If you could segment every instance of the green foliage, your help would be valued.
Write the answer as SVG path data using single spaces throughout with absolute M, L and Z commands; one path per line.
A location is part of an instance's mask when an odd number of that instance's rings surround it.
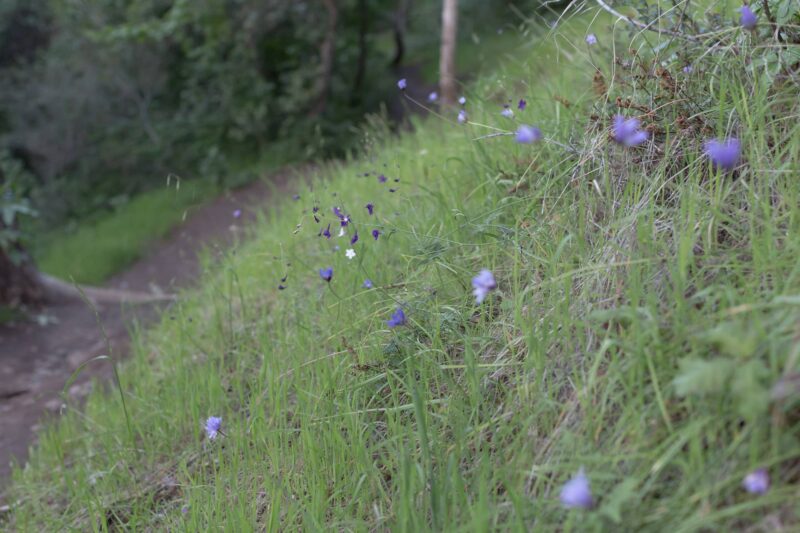
M 19 192 L 24 189 L 24 185 L 30 178 L 18 161 L 14 160 L 7 151 L 2 151 L 0 155 L 0 252 L 7 254 L 12 260 L 16 260 L 17 246 L 25 239 L 25 233 L 19 229 L 20 218 L 37 216 L 37 212 L 31 207 L 29 200 Z

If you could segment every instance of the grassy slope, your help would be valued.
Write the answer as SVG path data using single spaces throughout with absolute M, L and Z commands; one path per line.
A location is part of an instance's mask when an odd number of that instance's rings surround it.
M 550 144 L 519 146 L 506 137 L 472 141 L 490 129 L 428 120 L 397 140 L 376 131 L 367 137 L 368 158 L 331 167 L 297 203 L 284 203 L 259 226 L 255 239 L 207 279 L 203 290 L 174 308 L 160 327 L 138 338 L 135 357 L 122 371 L 129 425 L 117 395 L 93 394 L 83 414 L 71 409 L 44 432 L 29 469 L 18 471 L 12 497 L 19 501 L 10 525 L 23 530 L 100 529 L 124 523 L 130 529 L 210 530 L 291 529 L 489 530 L 725 531 L 752 525 L 797 524 L 798 402 L 769 402 L 769 386 L 798 366 L 800 203 L 796 174 L 800 144 L 796 105 L 768 113 L 776 103 L 763 91 L 748 93 L 741 55 L 709 56 L 697 81 L 714 97 L 704 110 L 720 133 L 735 127 L 743 139 L 746 164 L 736 178 L 710 172 L 690 138 L 688 164 L 675 170 L 674 142 L 655 165 L 641 162 L 642 149 L 627 151 L 609 145 L 606 131 L 583 132 L 595 105 L 588 57 L 581 43 L 584 28 L 577 19 L 573 32 L 546 39 L 533 35 L 509 57 L 506 71 L 480 81 L 468 95 L 472 121 L 510 127 L 498 113 L 501 102 L 524 95 L 530 104 L 522 119 L 540 125 L 549 137 L 580 146 L 580 156 Z M 350 211 L 360 236 L 353 262 L 344 257 L 345 239 L 321 240 L 310 212 L 312 196 L 329 222 L 332 204 Z M 598 503 L 594 511 L 565 511 L 558 502 L 559 487 L 584 465 Z M 494 270 L 500 288 L 480 307 L 470 298 L 470 279 L 482 266 Z M 774 486 L 765 496 L 753 497 L 740 489 L 742 476 L 757 466 L 770 468 Z M 212 442 L 202 439 L 201 422 L 209 415 L 223 416 L 226 436 Z M 399 302 L 406 307 L 409 325 L 390 331 L 384 323 Z M 364 171 L 381 171 L 401 182 L 381 185 Z M 315 269 L 331 265 L 335 273 L 330 286 L 320 280 Z M 597 48 L 594 55 L 612 83 L 610 63 Z M 288 272 L 287 291 L 277 291 L 278 279 Z M 384 232 L 376 243 L 368 235 L 374 226 Z M 374 218 L 362 207 L 369 201 L 377 206 Z M 378 289 L 360 288 L 368 276 Z M 553 97 L 569 99 L 568 109 Z
M 84 284 L 99 284 L 131 264 L 142 254 L 153 241 L 166 235 L 169 230 L 182 221 L 188 209 L 200 204 L 212 197 L 218 190 L 211 182 L 199 182 L 184 184 L 178 189 L 172 187 L 150 191 L 140 195 L 114 212 L 92 223 L 85 220 L 75 232 L 56 231 L 40 237 L 35 252 L 38 265 L 42 271 L 60 278 Z

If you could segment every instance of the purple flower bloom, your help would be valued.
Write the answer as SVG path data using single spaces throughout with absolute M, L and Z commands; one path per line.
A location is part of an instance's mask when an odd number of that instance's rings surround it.
M 718 167 L 726 171 L 732 171 L 738 163 L 741 153 L 741 148 L 740 141 L 735 138 L 730 138 L 723 141 L 715 139 L 710 140 L 705 143 L 705 148 L 706 154 L 710 159 L 714 167 Z
M 397 191 L 397 189 L 391 188 L 389 190 L 390 193 L 393 193 Z
M 280 289 L 281 291 L 286 289 L 286 286 L 282 285 L 284 284 L 279 284 L 278 287 L 279 291 Z
M 320 233 L 328 239 L 332 238 L 331 237 L 330 228 L 330 224 L 328 224 L 328 226 Z
M 373 284 L 371 280 L 366 278 L 363 284 L 363 287 L 369 289 L 373 288 Z
M 241 217 L 242 213 L 243 212 L 239 209 L 235 209 L 232 214 L 233 218 L 238 219 Z
M 373 239 L 377 241 L 381 233 L 378 229 L 373 229 L 371 233 L 372 233 Z
M 398 88 L 401 90 L 405 90 L 407 86 L 407 81 L 404 77 L 403 79 L 400 79 L 397 83 Z
M 515 139 L 517 143 L 526 144 L 530 144 L 541 140 L 542 136 L 541 130 L 538 128 L 525 125 L 520 125 L 516 133 Z
M 300 195 L 298 194 L 294 194 L 296 195 L 292 195 L 294 196 L 292 197 L 294 201 L 296 201 L 300 199 Z
M 328 268 L 319 269 L 319 274 L 322 279 L 327 282 L 330 282 L 332 278 L 333 274 L 333 268 L 331 267 L 326 267 Z
M 428 101 L 431 102 L 435 102 L 438 98 L 438 93 L 434 91 L 435 92 L 431 92 L 428 96 Z
M 214 440 L 217 436 L 217 435 L 222 433 L 221 428 L 222 422 L 222 418 L 218 417 L 210 416 L 206 421 L 204 426 L 207 436 L 210 440 Z
M 501 113 L 504 117 L 508 118 L 512 118 L 513 116 L 513 112 L 508 105 L 506 105 Z
M 585 42 L 589 45 L 593 45 L 597 44 L 598 41 L 595 34 L 591 33 L 593 34 L 588 34 L 585 39 Z
M 628 147 L 636 146 L 646 141 L 649 135 L 646 131 L 640 130 L 640 122 L 637 118 L 626 119 L 621 115 L 616 115 L 614 121 L 614 140 L 618 143 Z
M 496 289 L 497 285 L 492 272 L 486 269 L 482 269 L 477 276 L 473 277 L 472 281 L 472 285 L 474 289 L 473 293 L 476 298 L 477 303 L 480 304 L 490 292 Z
M 766 469 L 760 468 L 746 475 L 743 480 L 742 483 L 743 488 L 748 492 L 752 494 L 763 494 L 767 492 L 770 486 L 770 478 Z
M 740 20 L 741 26 L 746 29 L 751 30 L 755 28 L 757 24 L 757 17 L 753 11 L 746 5 L 745 5 L 738 9 L 741 15 Z
M 350 241 L 351 245 L 354 245 L 358 240 L 359 239 L 357 230 L 356 230 Z
M 340 221 L 340 225 L 342 228 L 347 227 L 351 219 L 350 219 L 349 215 L 345 215 L 341 217 Z
M 385 183 L 387 182 L 387 178 L 385 175 L 381 174 L 380 174 L 377 179 L 378 179 L 379 183 Z
M 468 121 L 468 116 L 465 110 L 463 110 L 463 109 L 459 111 L 457 118 L 458 123 L 463 124 Z
M 398 307 L 392 315 L 390 319 L 386 322 L 388 327 L 392 328 L 404 325 L 406 322 L 406 317 L 404 312 L 402 308 Z
M 182 514 L 186 515 L 189 511 L 189 507 L 188 505 L 184 505 L 181 509 Z
M 591 508 L 593 504 L 593 500 L 590 488 L 590 483 L 584 472 L 582 467 L 575 476 L 563 485 L 560 494 L 560 499 L 562 504 L 567 508 L 582 508 L 586 509 Z
M 458 102 L 462 106 L 466 104 L 466 99 L 464 96 L 460 96 L 462 97 L 459 97 Z
M 526 100 L 522 99 L 520 99 L 517 106 L 520 111 L 526 110 L 525 109 L 527 105 L 527 104 Z
M 686 74 L 691 74 L 693 71 L 693 66 L 691 65 L 687 65 L 683 67 L 682 71 Z
M 374 210 L 374 205 L 371 203 L 369 203 L 365 206 L 368 211 L 369 214 L 372 215 Z
M 334 215 L 341 219 L 344 215 L 337 205 L 332 208 Z

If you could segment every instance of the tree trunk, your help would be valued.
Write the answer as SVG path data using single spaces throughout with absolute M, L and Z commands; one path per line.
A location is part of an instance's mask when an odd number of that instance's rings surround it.
M 317 100 L 312 109 L 311 114 L 313 116 L 319 115 L 324 112 L 327 106 L 328 95 L 330 88 L 334 60 L 336 29 L 338 16 L 338 8 L 335 0 L 321 0 L 327 12 L 327 28 L 323 41 L 320 46 L 320 73 L 317 86 Z
M 23 249 L 16 245 L 12 245 L 12 250 L 20 255 L 21 259 L 14 261 L 6 250 L 0 248 L 0 306 L 12 308 L 17 308 L 21 306 L 36 306 L 41 304 L 44 297 L 43 292 L 38 280 L 36 272 L 31 263 L 25 258 Z
M 405 53 L 405 40 L 408 27 L 408 17 L 411 7 L 412 0 L 399 0 L 397 9 L 394 16 L 393 25 L 393 29 L 395 44 L 395 55 L 391 63 L 394 68 L 399 67 L 403 60 Z
M 442 17 L 442 27 L 440 57 L 440 84 L 441 101 L 443 105 L 454 105 L 456 100 L 455 61 L 456 42 L 457 32 L 457 22 L 458 0 L 443 0 Z
M 365 77 L 368 57 L 368 49 L 367 36 L 369 28 L 369 13 L 367 0 L 358 0 L 359 21 L 358 46 L 359 50 L 355 74 L 351 96 L 351 105 L 356 106 L 363 102 L 362 90 Z

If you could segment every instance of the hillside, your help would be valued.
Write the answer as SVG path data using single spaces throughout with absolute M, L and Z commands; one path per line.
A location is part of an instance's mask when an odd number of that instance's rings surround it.
M 237 249 L 165 315 L 161 325 L 136 337 L 133 359 L 120 367 L 121 391 L 95 392 L 81 409 L 70 408 L 43 433 L 27 467 L 16 472 L 4 526 L 24 531 L 133 530 L 664 531 L 792 530 L 798 527 L 800 334 L 800 104 L 796 68 L 798 46 L 773 41 L 767 27 L 744 30 L 733 7 L 718 10 L 718 24 L 694 40 L 630 28 L 597 11 L 523 26 L 519 45 L 497 58 L 499 69 L 465 88 L 462 114 L 453 108 L 414 122 L 414 131 L 396 136 L 377 118 L 366 130 L 360 155 L 325 166 L 296 199 L 285 198 L 259 222 L 251 241 Z M 641 122 L 615 123 L 615 115 Z

